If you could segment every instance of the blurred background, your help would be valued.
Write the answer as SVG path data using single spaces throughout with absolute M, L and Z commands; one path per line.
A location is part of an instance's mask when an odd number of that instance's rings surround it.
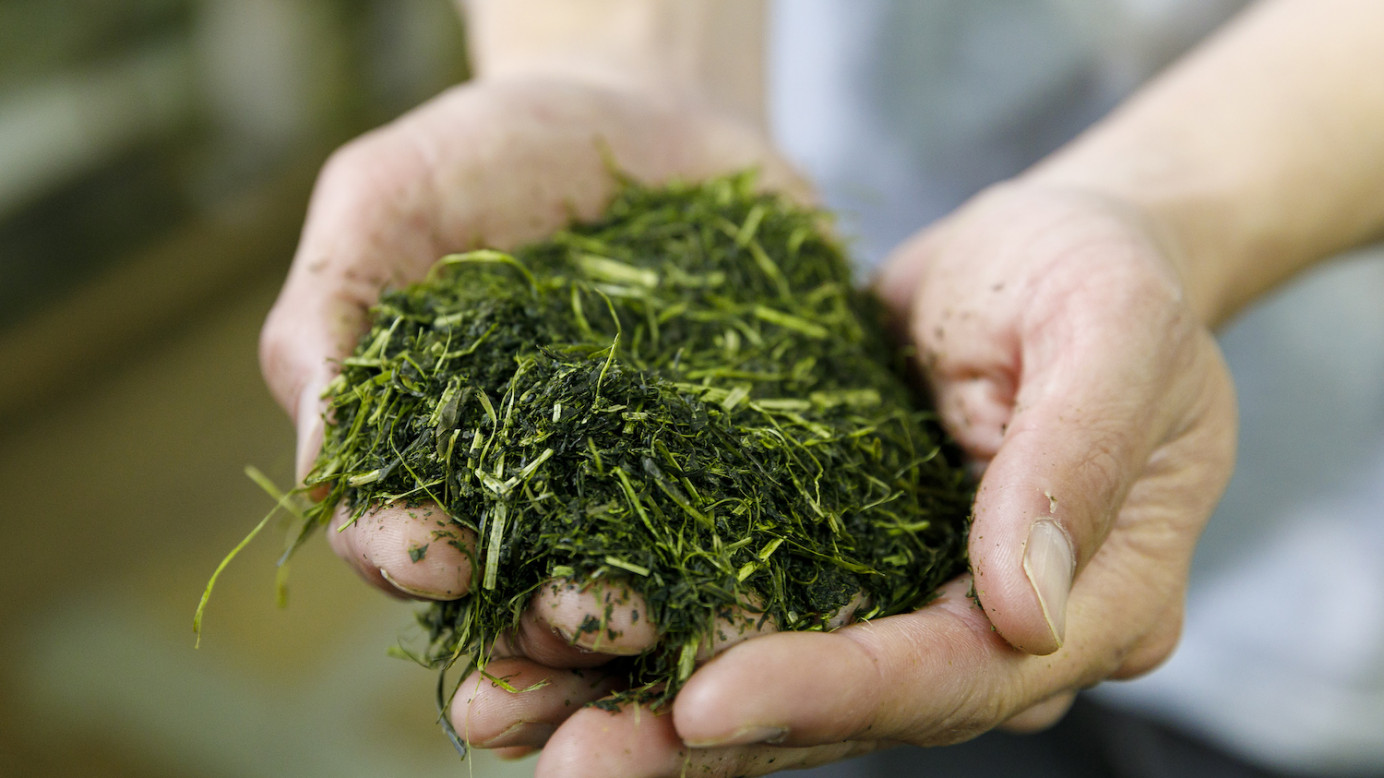
M 460 762 L 435 724 L 433 674 L 385 653 L 409 629 L 410 609 L 364 586 L 318 542 L 295 559 L 287 609 L 274 607 L 275 538 L 263 538 L 228 568 L 209 607 L 201 649 L 194 651 L 190 617 L 215 564 L 272 505 L 242 471 L 253 463 L 282 485 L 291 483 L 292 431 L 259 382 L 257 331 L 289 264 L 314 174 L 332 148 L 466 77 L 461 24 L 450 0 L 0 0 L 0 489 L 0 550 L 0 776 L 510 776 L 532 774 L 531 763 Z
M 202 647 L 193 650 L 192 612 L 214 566 L 272 505 L 242 469 L 255 464 L 280 485 L 292 483 L 292 433 L 258 377 L 257 332 L 289 265 L 314 175 L 332 148 L 467 77 L 462 25 L 448 0 L 0 0 L 0 490 L 0 776 L 466 776 L 505 778 L 532 775 L 532 760 L 503 765 L 482 754 L 462 764 L 436 726 L 433 674 L 385 653 L 411 630 L 411 609 L 363 585 L 318 542 L 295 557 L 287 609 L 275 608 L 273 532 L 250 547 L 223 575 L 207 613 Z M 1229 632 L 1232 664 L 1184 643 L 1185 667 L 1257 671 L 1242 660 L 1280 637 L 1282 612 L 1294 613 L 1298 642 L 1281 663 L 1340 654 L 1341 633 L 1370 626 L 1342 595 L 1376 593 L 1383 536 L 1320 530 L 1340 515 L 1377 516 L 1384 460 L 1378 441 L 1384 352 L 1370 345 L 1384 328 L 1384 267 L 1378 249 L 1317 273 L 1247 314 L 1222 338 L 1241 391 L 1243 461 L 1221 510 L 1259 522 L 1252 543 L 1274 567 L 1273 612 L 1251 610 L 1215 562 L 1246 544 L 1234 521 L 1214 521 L 1197 559 L 1213 595 L 1189 614 L 1189 626 L 1213 638 Z M 1175 663 L 1158 676 L 1180 699 L 1213 685 Z M 1350 705 L 1308 705 L 1300 695 L 1287 708 L 1336 726 L 1332 713 L 1362 721 Z M 1312 548 L 1263 528 L 1269 516 L 1315 529 L 1320 543 Z M 1315 613 L 1323 568 L 1332 570 L 1334 608 Z M 787 36 L 827 66 L 819 38 Z M 843 133 L 843 170 L 854 163 L 859 136 Z M 958 143 L 989 153 L 968 124 Z M 1373 502 L 1339 511 L 1338 491 Z M 798 70 L 815 95 L 828 80 Z M 1243 708 L 1277 709 L 1252 695 Z M 1028 73 L 1021 46 L 1011 64 Z M 868 112 L 837 111 L 850 122 Z

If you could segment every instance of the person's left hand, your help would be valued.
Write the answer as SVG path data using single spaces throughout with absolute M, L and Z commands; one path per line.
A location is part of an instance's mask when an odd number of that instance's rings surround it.
M 421 280 L 438 256 L 481 246 L 508 248 L 539 239 L 576 218 L 595 218 L 612 198 L 620 182 L 614 168 L 648 185 L 675 179 L 699 179 L 754 167 L 762 187 L 801 200 L 811 200 L 810 189 L 755 128 L 674 90 L 654 90 L 637 72 L 602 76 L 523 74 L 476 79 L 450 90 L 394 122 L 351 143 L 335 154 L 320 174 L 293 266 L 262 333 L 261 358 L 266 382 L 299 427 L 298 478 L 310 472 L 323 439 L 323 392 L 368 325 L 368 310 L 384 288 Z M 568 712 L 609 691 L 619 680 L 598 669 L 613 656 L 645 650 L 657 637 L 647 621 L 622 623 L 625 613 L 648 610 L 634 600 L 607 624 L 617 637 L 594 636 L 579 629 L 589 613 L 602 610 L 606 597 L 631 598 L 630 592 L 579 590 L 557 581 L 534 596 L 517 630 L 500 640 L 493 672 L 503 675 L 518 662 L 550 682 L 540 693 L 518 696 L 522 721 L 505 719 L 505 704 L 460 712 L 452 716 L 467 739 L 492 745 L 540 744 Z M 442 522 L 438 505 L 372 505 L 354 522 L 346 505 L 338 506 L 327 534 L 333 549 L 368 582 L 391 595 L 430 600 L 466 598 L 475 579 L 474 532 Z M 728 627 L 721 645 L 705 647 L 708 654 L 755 631 Z M 526 712 L 543 699 L 555 699 L 558 706 L 539 719 Z
M 576 709 L 564 685 L 578 682 L 547 664 L 515 657 L 492 669 L 518 688 L 556 677 L 557 684 L 535 692 L 514 694 L 476 677 L 465 683 L 451 714 L 477 731 L 500 733 L 544 720 L 538 776 L 746 776 L 823 763 L 897 743 L 933 745 L 962 741 L 1000 725 L 1024 730 L 1054 723 L 1080 688 L 1146 672 L 1166 658 L 1178 639 L 1188 569 L 1196 541 L 1228 478 L 1234 458 L 1235 407 L 1230 379 L 1208 330 L 1191 314 L 1173 253 L 1138 211 L 1099 196 L 1023 183 L 997 187 L 899 249 L 880 281 L 880 293 L 904 320 L 920 352 L 946 426 L 983 471 L 969 546 L 973 573 L 944 585 L 937 600 L 916 612 L 855 624 L 833 633 L 786 633 L 745 640 L 694 672 L 669 711 Z

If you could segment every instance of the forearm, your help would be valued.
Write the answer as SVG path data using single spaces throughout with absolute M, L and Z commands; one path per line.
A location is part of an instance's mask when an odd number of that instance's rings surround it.
M 460 0 L 468 23 L 469 44 L 474 68 L 480 77 L 535 75 L 572 77 L 640 88 L 668 98 L 699 101 L 760 127 L 764 125 L 763 102 L 764 2 L 758 0 Z
M 1194 307 L 1208 323 L 1218 323 L 1276 284 L 1315 261 L 1384 234 L 1384 77 L 1384 4 L 1373 0 L 1265 0 L 1078 140 L 1027 174 L 1030 180 L 1073 185 L 1114 195 L 1143 209 L 1166 229 L 1181 263 Z

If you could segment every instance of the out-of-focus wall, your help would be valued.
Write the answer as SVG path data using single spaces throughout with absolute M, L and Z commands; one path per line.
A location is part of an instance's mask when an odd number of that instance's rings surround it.
M 523 775 L 531 766 L 461 765 L 435 725 L 432 674 L 384 654 L 411 624 L 410 608 L 366 588 L 318 543 L 295 561 L 287 610 L 273 607 L 275 539 L 265 538 L 227 570 L 210 605 L 202 648 L 194 651 L 190 618 L 204 583 L 219 559 L 271 505 L 241 471 L 254 463 L 282 484 L 292 480 L 289 425 L 261 387 L 255 356 L 258 327 L 288 266 L 315 171 L 333 147 L 466 76 L 461 27 L 448 0 L 0 0 L 0 489 L 0 776 L 238 776 Z
M 187 219 L 213 211 L 230 197 L 262 185 L 288 167 L 322 155 L 341 140 L 391 117 L 465 75 L 460 27 L 447 0 L 71 0 L 0 0 L 0 269 L 6 281 L 0 289 L 0 323 L 14 321 L 54 293 L 78 283 L 85 272 L 97 272 Z

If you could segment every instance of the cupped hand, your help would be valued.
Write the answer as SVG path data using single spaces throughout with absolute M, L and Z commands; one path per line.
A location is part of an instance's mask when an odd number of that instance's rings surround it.
M 1025 182 L 997 187 L 900 248 L 879 280 L 880 293 L 908 326 L 947 426 L 982 472 L 969 548 L 973 573 L 945 586 L 937 600 L 917 612 L 851 625 L 833 633 L 787 633 L 751 639 L 721 654 L 694 673 L 664 716 L 638 710 L 562 712 L 561 725 L 544 731 L 539 776 L 632 776 L 761 774 L 820 763 L 896 743 L 933 745 L 962 741 L 999 725 L 1030 730 L 1056 721 L 1081 687 L 1144 673 L 1166 659 L 1179 635 L 1187 575 L 1195 543 L 1229 476 L 1233 464 L 1236 415 L 1232 384 L 1209 331 L 1190 311 L 1178 266 L 1186 261 L 1139 212 L 1097 195 Z M 510 720 L 522 720 L 527 703 L 511 701 Z
M 322 170 L 288 279 L 265 324 L 261 339 L 261 364 L 268 385 L 298 427 L 297 477 L 308 474 L 322 442 L 322 393 L 367 326 L 367 311 L 383 289 L 421 279 L 439 256 L 478 247 L 508 248 L 543 237 L 574 219 L 596 217 L 616 190 L 615 165 L 621 173 L 651 184 L 674 178 L 698 179 L 754 166 L 762 187 L 810 201 L 811 192 L 755 130 L 700 106 L 617 83 L 515 77 L 464 84 L 340 150 Z M 580 624 L 613 597 L 632 605 L 619 612 L 647 611 L 629 591 L 574 588 L 557 581 L 535 596 L 518 629 L 497 642 L 491 678 L 513 677 L 525 689 L 525 673 L 544 679 L 544 691 L 519 697 L 520 707 L 481 703 L 453 717 L 468 737 L 481 742 L 538 744 L 572 710 L 615 689 L 620 679 L 591 670 L 614 657 L 644 651 L 657 640 L 649 622 L 610 623 L 603 637 L 581 632 Z M 473 582 L 474 533 L 449 521 L 437 505 L 373 506 L 353 522 L 340 507 L 327 533 L 333 549 L 371 583 L 396 596 L 438 600 L 464 598 Z M 755 632 L 736 625 L 707 654 Z
M 657 182 L 676 177 L 700 178 L 753 166 L 760 169 L 762 186 L 809 198 L 805 185 L 773 154 L 758 132 L 703 108 L 611 83 L 566 81 L 533 77 L 473 82 L 446 92 L 408 115 L 347 145 L 330 159 L 319 177 L 288 280 L 262 329 L 261 367 L 272 393 L 293 418 L 298 430 L 297 476 L 306 476 L 322 443 L 322 392 L 367 325 L 366 313 L 384 288 L 419 280 L 440 256 L 479 247 L 509 248 L 545 236 L 573 219 L 597 216 L 617 187 L 612 164 L 640 181 Z M 329 534 L 334 549 L 370 581 L 391 593 L 434 599 L 463 597 L 471 579 L 470 559 L 461 548 L 475 541 L 466 530 L 448 528 L 435 505 L 405 509 L 384 507 L 347 526 L 338 515 Z M 426 544 L 430 551 L 419 560 L 416 550 Z M 450 535 L 437 543 L 439 527 Z

